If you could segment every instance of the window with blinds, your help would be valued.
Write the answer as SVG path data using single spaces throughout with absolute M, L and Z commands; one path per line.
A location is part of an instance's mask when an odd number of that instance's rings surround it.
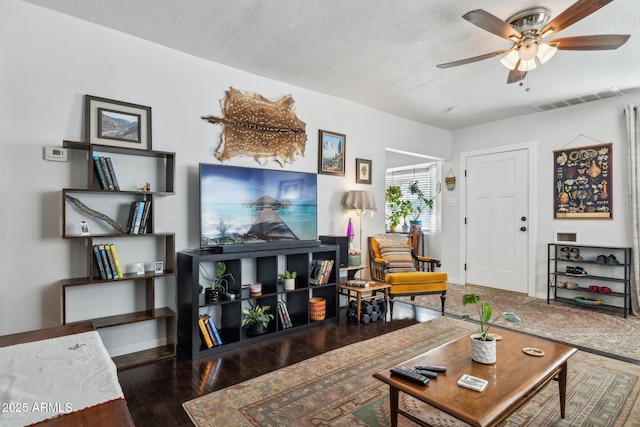
M 418 202 L 418 198 L 409 192 L 409 183 L 413 181 L 417 181 L 419 187 L 426 196 L 434 201 L 434 206 L 432 210 L 425 206 L 419 218 L 422 222 L 422 228 L 423 232 L 436 232 L 436 208 L 435 204 L 436 198 L 436 163 L 429 163 L 407 167 L 388 169 L 385 176 L 385 188 L 395 184 L 400 187 L 402 191 L 402 200 L 410 200 L 415 207 Z M 385 217 L 389 217 L 390 213 L 388 205 L 385 202 Z M 410 216 L 407 221 L 414 218 Z

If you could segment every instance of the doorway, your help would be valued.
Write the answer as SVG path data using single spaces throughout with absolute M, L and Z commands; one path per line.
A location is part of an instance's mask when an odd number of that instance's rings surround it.
M 535 296 L 535 239 L 535 218 L 531 217 L 534 204 L 533 196 L 534 180 L 531 176 L 534 144 L 519 144 L 511 146 L 461 153 L 461 167 L 465 172 L 464 187 L 461 197 L 463 201 L 461 243 L 462 274 L 463 282 Z

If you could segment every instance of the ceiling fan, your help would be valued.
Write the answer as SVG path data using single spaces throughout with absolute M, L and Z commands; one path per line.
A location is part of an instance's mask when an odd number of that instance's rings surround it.
M 579 0 L 549 22 L 551 12 L 545 8 L 539 7 L 526 10 L 515 15 L 504 21 L 481 9 L 471 11 L 463 15 L 464 19 L 485 30 L 508 40 L 513 43 L 510 49 L 501 50 L 478 56 L 448 63 L 437 65 L 438 68 L 448 68 L 468 64 L 501 55 L 506 54 L 501 60 L 502 64 L 510 70 L 508 76 L 507 83 L 513 83 L 523 80 L 528 72 L 536 68 L 536 56 L 541 64 L 546 62 L 559 50 L 610 50 L 618 48 L 626 42 L 631 35 L 598 35 L 558 38 L 545 43 L 541 40 L 553 33 L 557 33 L 579 21 L 603 7 L 614 0 Z

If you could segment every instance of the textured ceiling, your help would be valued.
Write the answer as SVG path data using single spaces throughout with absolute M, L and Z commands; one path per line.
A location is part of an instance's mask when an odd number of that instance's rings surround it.
M 511 43 L 464 20 L 462 14 L 480 8 L 504 20 L 529 7 L 543 6 L 549 8 L 553 18 L 572 4 L 574 0 L 455 0 L 184 0 L 24 0 L 38 5 L 213 61 L 262 76 L 349 100 L 402 117 L 446 129 L 453 129 L 536 112 L 530 105 L 552 102 L 614 87 L 624 94 L 640 88 L 640 8 L 635 0 L 617 0 L 561 32 L 558 37 L 604 34 L 631 34 L 630 41 L 615 51 L 560 51 L 547 63 L 530 72 L 523 88 L 517 84 L 506 85 L 507 69 L 500 64 L 498 57 L 450 69 L 438 69 L 435 65 L 509 48 Z

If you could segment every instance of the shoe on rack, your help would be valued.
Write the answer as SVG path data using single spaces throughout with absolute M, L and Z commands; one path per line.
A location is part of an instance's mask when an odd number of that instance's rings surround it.
M 568 260 L 570 259 L 570 248 L 568 247 L 563 247 L 560 249 L 561 255 L 560 253 L 559 259 L 563 259 Z
M 576 283 L 571 281 L 567 281 L 569 282 L 566 282 L 566 288 L 569 289 L 578 289 L 579 287 L 580 286 Z
M 555 287 L 558 288 L 565 288 L 566 286 L 566 282 L 564 281 L 556 281 Z
M 566 274 L 572 276 L 585 276 L 588 274 L 587 273 L 583 268 L 578 266 L 576 267 L 567 266 L 566 269 Z
M 580 255 L 580 249 L 578 248 L 571 248 L 569 254 L 569 260 L 576 261 L 583 261 L 583 259 Z
M 621 264 L 619 262 L 614 255 L 610 254 L 607 258 L 606 260 L 606 264 L 611 265 L 617 265 Z
M 588 287 L 589 291 L 595 292 L 599 292 L 600 291 L 600 287 L 599 286 L 591 285 L 589 286 Z
M 606 264 L 607 260 L 607 257 L 604 255 L 598 255 L 596 259 L 596 263 L 601 264 Z
M 598 292 L 603 293 L 611 293 L 611 289 L 608 287 L 600 286 Z

